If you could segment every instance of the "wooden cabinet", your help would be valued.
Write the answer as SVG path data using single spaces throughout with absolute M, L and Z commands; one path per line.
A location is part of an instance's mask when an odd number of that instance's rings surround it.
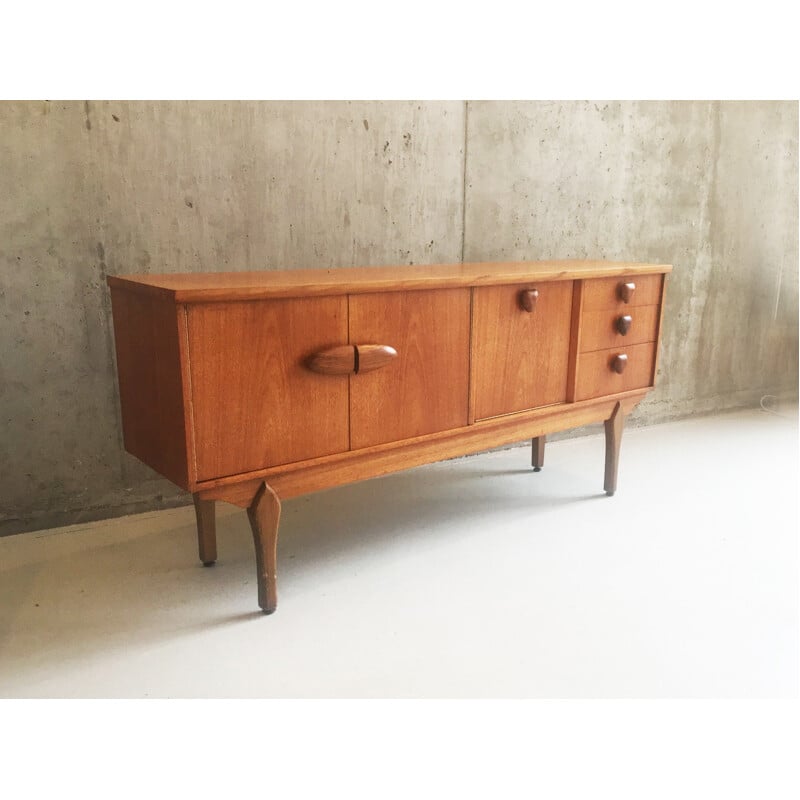
M 195 496 L 200 559 L 209 566 L 217 559 L 213 503 L 220 499 L 247 508 L 255 543 L 260 607 L 270 613 L 276 606 L 277 535 L 282 499 L 530 437 L 534 471 L 542 468 L 547 433 L 601 421 L 606 431 L 605 493 L 614 492 L 623 419 L 654 384 L 667 265 L 583 261 L 470 264 L 412 267 L 110 277 L 125 446 L 131 453 Z

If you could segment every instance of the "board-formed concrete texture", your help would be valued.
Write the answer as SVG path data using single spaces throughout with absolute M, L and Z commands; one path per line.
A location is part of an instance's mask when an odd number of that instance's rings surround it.
M 635 411 L 631 422 L 650 423 L 694 413 L 757 405 L 764 394 L 795 395 L 798 378 L 798 104 L 794 102 L 470 102 L 467 113 L 465 260 L 572 258 L 602 258 L 673 263 L 668 286 L 657 387 Z
M 573 257 L 618 258 L 672 263 L 657 388 L 633 415 L 636 424 L 757 403 L 764 394 L 794 395 L 797 384 L 798 103 L 792 102 L 0 102 L 0 535 L 186 503 L 189 497 L 123 452 L 106 274 L 173 271 L 263 269 Z
M 4 102 L 0 104 L 0 335 L 4 347 L 0 365 L 0 532 L 9 533 L 187 502 L 188 497 L 123 451 L 106 274 L 205 271 L 453 262 L 462 258 L 464 110 L 463 102 Z

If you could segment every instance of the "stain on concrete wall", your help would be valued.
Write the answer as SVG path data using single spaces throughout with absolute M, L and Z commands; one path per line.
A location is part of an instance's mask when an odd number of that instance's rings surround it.
M 797 384 L 797 141 L 797 102 L 722 103 L 706 102 L 76 102 L 0 102 L 0 534 L 184 503 L 189 498 L 122 451 L 106 274 L 436 263 L 475 260 L 592 257 L 667 261 L 676 265 L 669 290 L 658 388 L 636 413 L 639 423 L 757 403 L 761 395 L 793 393 Z

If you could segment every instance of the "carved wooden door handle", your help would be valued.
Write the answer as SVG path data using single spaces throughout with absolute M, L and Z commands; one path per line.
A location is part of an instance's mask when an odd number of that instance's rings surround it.
M 633 296 L 636 286 L 634 282 L 628 282 L 626 283 L 619 284 L 618 289 L 619 298 L 625 303 L 629 303 Z
M 632 323 L 632 316 L 628 315 L 618 317 L 616 321 L 616 329 L 622 336 L 627 335 L 631 327 Z
M 328 375 L 340 375 L 355 372 L 356 356 L 355 346 L 351 345 L 342 345 L 315 353 L 306 360 L 306 365 L 311 371 Z
M 331 348 L 313 354 L 306 361 L 307 368 L 316 373 L 330 375 L 356 374 L 373 370 L 382 367 L 397 356 L 397 351 L 388 345 L 367 344 L 365 345 L 344 345 Z
M 534 289 L 530 290 L 522 290 L 519 295 L 520 305 L 525 311 L 530 313 L 534 311 L 536 306 L 539 295 L 538 290 Z
M 386 345 L 368 344 L 366 345 L 355 345 L 356 359 L 355 372 L 360 373 L 370 371 L 384 366 L 397 357 L 398 353 L 393 347 Z
M 612 360 L 610 366 L 613 371 L 618 374 L 622 374 L 627 366 L 628 358 L 627 354 L 617 354 Z

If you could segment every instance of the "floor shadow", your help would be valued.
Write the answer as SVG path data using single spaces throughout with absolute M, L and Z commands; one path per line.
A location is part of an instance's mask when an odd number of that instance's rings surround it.
M 122 537 L 73 534 L 54 556 L 43 547 L 40 558 L 16 566 L 7 564 L 1 569 L 0 604 L 0 690 L 18 669 L 29 669 L 41 649 L 49 660 L 79 661 L 99 649 L 106 652 L 144 643 L 148 645 L 186 635 L 264 620 L 264 614 L 256 608 L 253 545 L 246 514 L 220 504 L 218 519 L 219 562 L 214 568 L 202 568 L 197 557 L 193 509 L 164 512 L 176 515 L 176 525 L 152 532 L 138 530 L 128 524 Z M 279 563 L 282 586 L 326 559 L 346 557 L 348 552 L 366 546 L 390 557 L 392 548 L 437 537 L 437 528 L 445 519 L 451 527 L 462 519 L 472 531 L 484 516 L 494 536 L 502 535 L 505 521 L 518 520 L 521 513 L 531 517 L 531 535 L 536 535 L 536 520 L 563 506 L 602 498 L 605 494 L 579 492 L 586 480 L 556 468 L 549 477 L 531 470 L 455 461 L 375 479 L 285 501 L 279 539 Z M 252 609 L 208 616 L 208 592 L 241 591 L 243 582 L 252 593 Z M 564 494 L 564 486 L 577 488 L 576 494 Z

